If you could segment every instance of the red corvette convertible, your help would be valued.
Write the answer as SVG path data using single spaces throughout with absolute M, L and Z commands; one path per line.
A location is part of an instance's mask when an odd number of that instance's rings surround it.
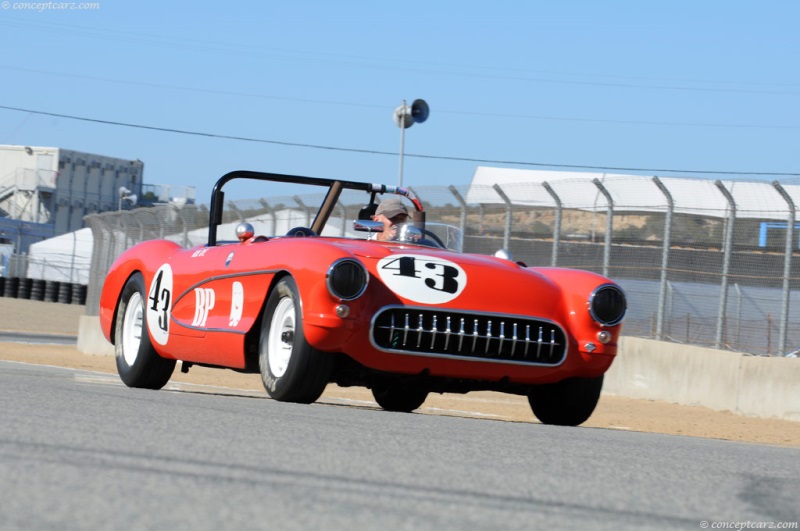
M 442 239 L 426 225 L 422 204 L 411 191 L 398 187 L 332 179 L 237 171 L 221 177 L 212 192 L 207 243 L 187 250 L 168 240 L 148 240 L 129 249 L 116 260 L 106 279 L 101 293 L 100 320 L 105 337 L 115 345 L 118 373 L 127 386 L 160 389 L 168 382 L 179 359 L 185 372 L 194 364 L 260 374 L 269 396 L 280 401 L 313 403 L 329 383 L 370 388 L 377 403 L 386 410 L 409 412 L 421 406 L 429 393 L 489 390 L 526 395 L 536 417 L 546 424 L 577 425 L 589 418 L 599 398 L 604 374 L 614 359 L 627 301 L 621 288 L 605 277 L 586 271 L 555 268 L 531 268 L 501 256 L 463 254 L 447 249 Z M 236 226 L 237 241 L 217 241 L 227 183 L 241 180 L 288 183 L 325 193 L 311 226 L 296 227 L 281 235 L 256 235 L 250 222 Z M 367 233 L 364 238 L 320 236 L 343 190 L 364 192 L 365 204 L 353 229 Z M 400 226 L 394 241 L 378 241 L 373 235 L 385 226 L 371 219 L 378 196 L 396 194 L 412 211 L 408 224 Z

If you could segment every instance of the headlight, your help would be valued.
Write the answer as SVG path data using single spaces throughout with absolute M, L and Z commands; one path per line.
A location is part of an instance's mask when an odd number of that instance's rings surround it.
M 369 275 L 364 266 L 357 260 L 347 258 L 338 260 L 332 264 L 328 271 L 326 281 L 329 292 L 335 297 L 345 301 L 356 299 L 364 293 L 368 283 Z
M 592 293 L 589 299 L 589 309 L 591 317 L 597 322 L 605 326 L 612 326 L 621 322 L 626 312 L 626 299 L 623 290 L 616 285 L 606 284 L 595 289 Z

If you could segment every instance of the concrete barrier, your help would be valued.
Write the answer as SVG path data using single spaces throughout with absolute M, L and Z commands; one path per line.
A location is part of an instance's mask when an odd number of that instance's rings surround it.
M 106 355 L 115 356 L 114 346 L 103 336 L 99 321 L 99 317 L 82 315 L 79 320 L 79 327 L 77 345 L 77 350 L 85 354 L 98 355 Z
M 604 393 L 625 397 L 665 401 L 682 405 L 701 406 L 722 411 L 729 411 L 743 415 L 800 421 L 800 359 L 753 356 L 715 349 L 623 336 L 617 358 L 605 377 Z

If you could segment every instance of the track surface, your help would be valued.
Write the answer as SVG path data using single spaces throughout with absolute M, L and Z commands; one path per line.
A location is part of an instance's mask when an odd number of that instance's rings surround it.
M 536 424 L 386 412 L 345 401 L 307 406 L 278 403 L 257 394 L 177 383 L 160 392 L 124 388 L 116 375 L 0 361 L 0 519 L 3 529 L 376 529 L 531 529 L 544 527 L 610 529 L 699 529 L 703 521 L 794 521 L 799 520 L 800 449 L 590 428 L 561 428 Z

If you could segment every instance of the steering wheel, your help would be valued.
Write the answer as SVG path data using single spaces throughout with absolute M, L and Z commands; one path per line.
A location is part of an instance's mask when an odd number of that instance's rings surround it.
M 303 227 L 294 227 L 287 232 L 286 236 L 293 237 L 318 236 L 315 232 L 309 228 Z
M 422 231 L 424 235 L 429 237 L 438 245 L 442 248 L 446 248 L 445 244 L 442 241 L 437 235 L 429 230 L 425 229 L 422 230 Z

